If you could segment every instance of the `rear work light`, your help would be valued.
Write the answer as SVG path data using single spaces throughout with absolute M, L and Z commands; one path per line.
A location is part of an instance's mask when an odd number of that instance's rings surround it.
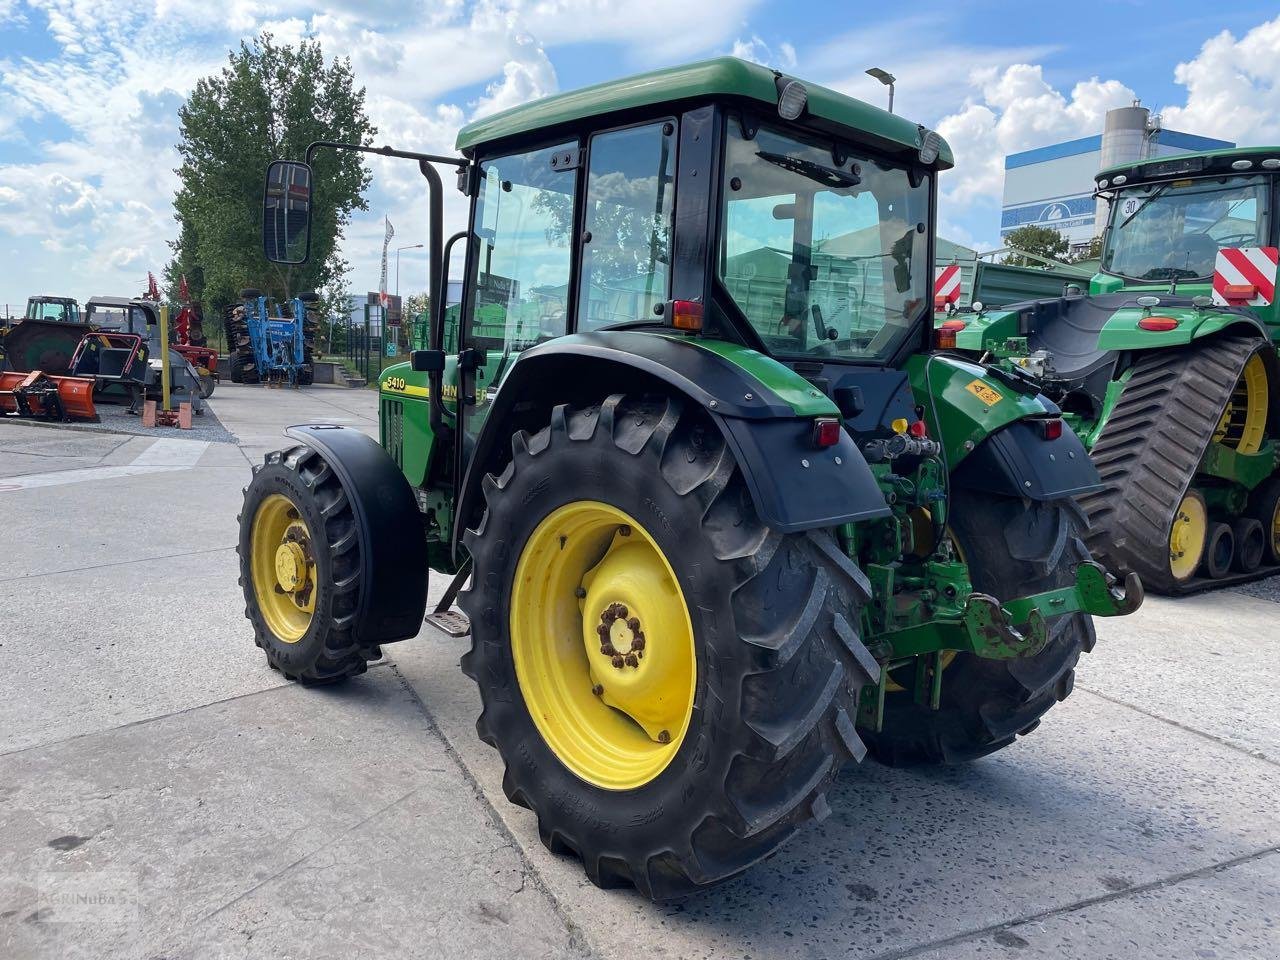
M 674 300 L 672 304 L 672 310 L 671 325 L 677 329 L 694 332 L 702 330 L 703 318 L 703 305 L 697 301 L 681 300 Z
M 1169 331 L 1174 329 L 1179 325 L 1179 321 L 1173 317 L 1163 316 L 1147 316 L 1142 318 L 1138 322 L 1138 327 L 1144 330 L 1158 332 Z
M 841 429 L 840 421 L 835 418 L 828 418 L 824 417 L 814 419 L 812 430 L 812 441 L 815 447 L 824 448 L 834 446 L 839 442 Z
M 1033 421 L 1035 424 L 1042 440 L 1049 441 L 1053 441 L 1059 439 L 1063 433 L 1063 421 L 1057 417 L 1050 419 L 1041 419 Z

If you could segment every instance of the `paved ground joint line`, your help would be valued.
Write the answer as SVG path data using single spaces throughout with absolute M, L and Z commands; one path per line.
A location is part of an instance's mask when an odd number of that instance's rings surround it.
M 119 724 L 61 738 L 0 752 L 0 760 L 32 751 L 58 746 L 85 738 L 118 731 L 195 712 L 203 709 L 257 696 L 269 694 L 293 688 L 294 684 L 280 677 L 279 682 L 267 687 L 187 707 L 161 714 L 145 717 Z M 369 670 L 389 666 L 386 660 L 369 664 Z
M 1275 845 L 1228 860 L 1094 897 L 1088 898 L 1060 907 L 1052 908 L 931 942 L 872 955 L 868 960 L 905 960 L 936 950 L 983 938 L 1005 930 L 1012 930 L 1024 925 L 1081 911 L 1097 905 L 1112 902 L 1135 895 L 1171 887 L 1187 881 L 1211 876 L 1217 873 L 1280 853 L 1280 845 Z
M 0 584 L 9 583 L 64 574 L 82 572 L 111 567 L 142 563 L 151 563 L 161 560 L 182 558 L 226 551 L 237 549 L 234 545 L 152 557 L 142 557 L 128 560 L 110 561 L 81 567 L 71 568 L 27 574 L 21 576 L 0 578 Z
M 1150 718 L 1170 725 L 1176 728 L 1208 740 L 1216 744 L 1280 768 L 1280 761 L 1263 753 L 1232 742 L 1226 739 L 1164 716 L 1141 707 L 1078 684 L 1074 688 L 1121 707 L 1131 709 Z
M 256 883 L 217 908 L 194 921 L 189 927 L 194 928 L 217 916 L 271 882 L 299 866 L 319 853 L 329 848 L 338 841 L 351 834 L 379 816 L 400 804 L 419 791 L 420 787 L 409 791 L 369 814 L 356 823 L 340 831 L 292 862 Z
M 570 910 L 546 883 L 538 869 L 485 792 L 414 687 L 403 675 L 393 661 L 389 667 L 421 712 L 430 729 L 440 740 L 447 754 L 454 763 L 477 799 L 488 812 L 494 827 L 511 846 L 524 866 L 523 872 L 547 899 L 570 934 L 570 947 L 586 956 L 593 956 L 585 930 L 574 920 Z

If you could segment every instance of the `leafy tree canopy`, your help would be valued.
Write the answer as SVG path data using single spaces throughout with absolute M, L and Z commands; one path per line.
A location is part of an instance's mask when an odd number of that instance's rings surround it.
M 349 59 L 325 61 L 319 42 L 304 39 L 298 47 L 276 44 L 269 32 L 242 44 L 220 73 L 200 79 L 180 111 L 180 187 L 175 198 L 175 216 L 181 227 L 165 276 L 175 297 L 179 276 L 186 273 L 193 297 L 215 310 L 238 299 L 240 289 L 252 287 L 279 299 L 308 290 L 339 297 L 348 266 L 336 250 L 353 211 L 368 209 L 363 196 L 372 176 L 358 153 L 320 149 L 314 156 L 311 257 L 307 264 L 289 266 L 270 264 L 261 252 L 261 199 L 266 168 L 272 158 L 303 159 L 308 144 L 321 139 L 370 145 L 376 130 L 365 113 L 365 88 L 357 88 Z M 323 303 L 326 310 L 345 312 L 345 303 Z
M 1033 224 L 1029 224 L 1012 231 L 1004 237 L 1006 246 L 1015 251 L 1020 251 L 1053 260 L 1064 261 L 1069 250 L 1069 243 L 1066 237 L 1054 229 Z M 1002 260 L 1006 264 L 1020 266 L 1041 267 L 1041 263 L 1018 255 L 1018 253 L 1010 253 Z

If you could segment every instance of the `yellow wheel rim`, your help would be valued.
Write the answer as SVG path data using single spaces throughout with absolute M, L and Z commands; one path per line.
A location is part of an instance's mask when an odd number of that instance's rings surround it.
M 1189 579 L 1199 566 L 1206 547 L 1208 526 L 1207 509 L 1203 497 L 1194 490 L 1187 493 L 1175 513 L 1169 537 L 1169 564 L 1171 576 L 1180 581 Z
M 309 529 L 293 502 L 281 494 L 270 494 L 258 507 L 253 519 L 250 536 L 250 565 L 255 597 L 267 626 L 278 639 L 286 643 L 297 643 L 306 633 L 314 616 L 317 578 L 314 547 Z
M 1243 372 L 1222 415 L 1214 435 L 1214 441 L 1234 449 L 1242 454 L 1256 454 L 1260 450 L 1265 438 L 1269 400 L 1269 387 L 1266 367 L 1261 354 L 1254 354 L 1247 362 Z
M 540 523 L 526 543 L 518 561 L 512 593 L 510 621 L 512 652 L 518 682 L 526 705 L 540 734 L 562 763 L 580 779 L 607 790 L 632 790 L 652 780 L 671 762 L 688 732 L 696 687 L 696 658 L 691 619 L 674 571 L 652 536 L 627 513 L 599 501 L 578 501 L 556 509 Z

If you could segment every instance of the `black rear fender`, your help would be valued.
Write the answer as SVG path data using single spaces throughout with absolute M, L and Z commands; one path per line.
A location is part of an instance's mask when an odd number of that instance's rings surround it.
M 510 436 L 518 430 L 537 431 L 546 425 L 556 404 L 589 405 L 616 393 L 677 395 L 700 406 L 720 430 L 737 460 L 758 513 L 769 526 L 784 532 L 826 527 L 888 514 L 889 509 L 867 463 L 851 438 L 843 432 L 837 445 L 819 450 L 811 443 L 812 418 L 797 416 L 791 406 L 739 366 L 711 352 L 674 340 L 645 334 L 613 332 L 557 339 L 526 351 L 512 367 L 493 399 L 468 465 L 454 522 L 455 551 L 463 530 L 476 525 L 484 505 L 479 486 L 485 474 L 500 473 L 510 456 Z
M 1061 436 L 1053 440 L 1044 439 L 1039 425 L 1032 418 L 1012 422 L 982 441 L 956 468 L 951 481 L 952 487 L 1009 496 L 1045 501 L 1091 492 L 1101 487 L 1100 477 L 1079 437 L 1064 423 Z

